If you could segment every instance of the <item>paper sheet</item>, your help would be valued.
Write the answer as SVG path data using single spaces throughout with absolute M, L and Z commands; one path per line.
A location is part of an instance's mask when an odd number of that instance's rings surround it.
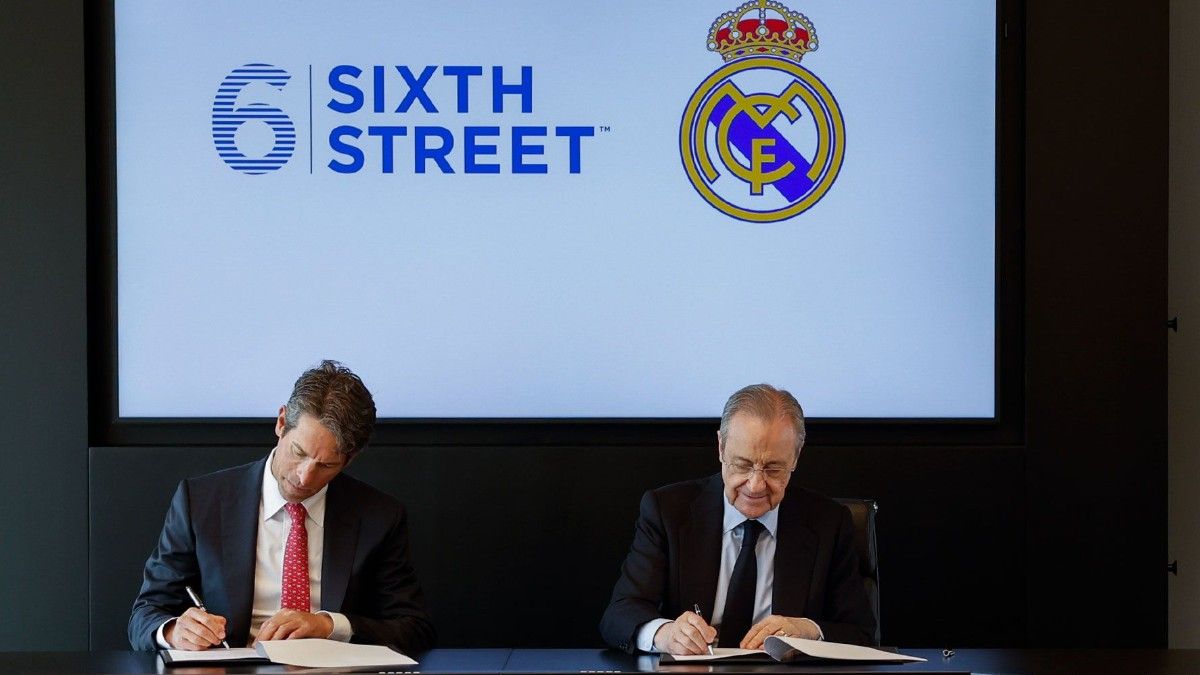
M 794 649 L 806 655 L 823 659 L 850 661 L 922 662 L 924 659 L 862 646 L 832 642 L 811 640 L 799 638 L 770 636 L 765 642 L 764 647 L 769 654 L 779 660 L 784 660 L 786 653 Z
M 296 639 L 294 640 L 272 640 L 258 642 L 256 646 L 260 653 L 274 663 L 299 666 L 332 668 L 345 667 L 375 667 L 416 665 L 416 661 L 384 646 L 353 644 L 324 639 Z
M 725 658 L 739 657 L 755 655 L 764 655 L 767 653 L 762 650 L 743 649 L 739 648 L 715 647 L 712 655 L 707 654 L 693 655 L 671 655 L 672 662 L 687 662 L 710 661 L 719 660 Z
M 252 648 L 234 648 L 228 649 L 218 648 L 199 651 L 176 650 L 174 649 L 164 650 L 170 657 L 172 663 L 211 662 L 232 661 L 236 660 L 251 659 L 260 660 L 264 657 Z

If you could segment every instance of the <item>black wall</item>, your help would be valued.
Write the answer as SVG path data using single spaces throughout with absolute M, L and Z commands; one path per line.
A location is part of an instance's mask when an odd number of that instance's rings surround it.
M 0 615 L 0 649 L 77 649 L 86 647 L 87 550 L 86 543 L 87 397 L 85 251 L 86 244 L 83 58 L 83 23 L 81 2 L 4 1 L 0 6 L 0 450 Z
M 1166 329 L 1167 3 L 1030 0 L 1026 9 L 1026 167 L 1024 241 L 1026 423 L 1024 442 L 1012 446 L 926 447 L 899 442 L 883 447 L 829 447 L 815 434 L 803 457 L 799 480 L 830 495 L 876 497 L 882 504 L 879 522 L 885 642 L 911 646 L 1162 646 L 1166 640 Z M 87 649 L 90 598 L 120 597 L 123 581 L 89 576 L 88 533 L 100 558 L 124 529 L 96 505 L 89 510 L 86 353 L 83 3 L 9 0 L 0 6 L 0 168 L 0 355 L 0 613 L 0 649 Z M 715 471 L 712 447 L 543 447 L 371 448 L 370 454 L 409 453 L 399 461 L 412 472 L 363 478 L 396 487 L 412 510 L 420 567 L 445 636 L 479 632 L 464 618 L 481 613 L 491 627 L 488 644 L 564 646 L 596 643 L 593 627 L 631 529 L 638 491 L 651 484 Z M 174 483 L 167 473 L 242 458 L 253 450 L 194 447 L 163 451 L 163 465 L 118 468 L 118 476 L 154 475 L 146 484 Z M 494 580 L 528 601 L 506 617 L 466 590 L 484 589 Z M 511 618 L 559 616 L 544 636 L 531 635 Z M 159 520 L 169 495 L 145 494 L 153 512 L 130 515 L 131 521 Z M 518 564 L 532 554 L 535 560 L 578 561 L 574 567 Z M 92 452 L 136 457 L 142 450 L 117 448 Z M 93 481 L 112 468 L 92 466 Z M 264 428 L 263 450 L 273 438 Z

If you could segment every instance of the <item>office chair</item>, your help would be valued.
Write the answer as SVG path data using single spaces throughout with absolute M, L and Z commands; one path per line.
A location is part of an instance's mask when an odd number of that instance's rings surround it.
M 880 643 L 880 592 L 875 518 L 879 505 L 873 500 L 867 499 L 838 498 L 834 500 L 850 510 L 855 529 L 855 547 L 859 562 L 859 569 L 864 581 L 871 606 L 877 621 L 876 626 L 875 643 Z

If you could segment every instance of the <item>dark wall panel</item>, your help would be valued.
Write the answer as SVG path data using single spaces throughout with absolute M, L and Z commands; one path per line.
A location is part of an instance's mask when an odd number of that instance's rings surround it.
M 1076 2 L 1028 2 L 1027 73 L 1027 357 L 1030 646 L 1166 646 L 1166 475 L 1167 25 L 1167 4 Z M 1109 35 L 1114 48 L 1097 48 Z
M 87 424 L 86 367 L 84 119 L 82 10 L 78 2 L 7 0 L 0 6 L 0 284 L 0 540 L 0 650 L 77 649 L 86 647 L 86 467 Z

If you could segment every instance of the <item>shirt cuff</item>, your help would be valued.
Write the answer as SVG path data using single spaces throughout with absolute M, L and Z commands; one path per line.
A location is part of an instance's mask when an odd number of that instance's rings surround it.
M 638 630 L 636 637 L 636 646 L 640 651 L 653 653 L 658 652 L 654 645 L 654 637 L 658 630 L 664 625 L 672 621 L 664 618 L 659 618 L 648 622 L 642 625 Z
M 824 641 L 825 639 L 823 632 L 820 626 L 814 621 L 810 619 L 806 618 L 800 618 L 800 620 L 805 621 L 809 623 L 816 629 L 817 633 L 817 640 Z
M 176 620 L 172 618 L 160 624 L 160 625 L 156 631 L 155 636 L 155 640 L 158 646 L 163 649 L 174 649 L 166 640 L 164 636 L 165 632 L 165 626 Z
M 328 615 L 333 623 L 333 630 L 327 639 L 343 642 L 349 642 L 353 634 L 352 627 L 348 619 L 344 614 L 327 611 L 320 611 L 316 613 Z

